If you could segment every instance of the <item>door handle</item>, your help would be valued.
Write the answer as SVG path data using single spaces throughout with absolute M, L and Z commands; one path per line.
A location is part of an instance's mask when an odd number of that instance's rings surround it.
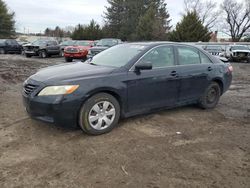
M 212 67 L 207 67 L 209 68 L 206 70 L 211 71 L 213 70 Z
M 171 76 L 175 77 L 179 76 L 178 75 L 176 71 L 172 71 L 170 74 Z

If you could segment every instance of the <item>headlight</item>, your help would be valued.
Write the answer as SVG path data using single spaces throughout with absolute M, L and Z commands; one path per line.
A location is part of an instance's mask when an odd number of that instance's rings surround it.
M 80 85 L 66 85 L 62 86 L 50 86 L 46 87 L 39 92 L 38 96 L 42 96 L 55 95 L 61 95 L 70 94 L 74 92 L 79 86 Z

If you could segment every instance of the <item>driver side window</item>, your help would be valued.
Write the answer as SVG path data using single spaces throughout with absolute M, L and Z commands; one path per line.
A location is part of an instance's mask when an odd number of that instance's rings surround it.
M 161 68 L 170 66 L 174 66 L 174 52 L 172 47 L 170 46 L 163 46 L 155 48 L 152 50 L 141 59 L 141 61 L 145 62 L 149 62 L 152 63 L 153 69 L 156 68 Z

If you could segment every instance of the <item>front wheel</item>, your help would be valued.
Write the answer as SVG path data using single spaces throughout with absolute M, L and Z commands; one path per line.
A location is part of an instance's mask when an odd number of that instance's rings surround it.
M 83 105 L 80 111 L 79 116 L 79 124 L 83 131 L 87 133 L 88 134 L 94 135 L 98 135 L 106 133 L 111 131 L 117 124 L 119 120 L 120 116 L 120 106 L 117 100 L 112 95 L 105 93 L 100 93 L 93 96 L 86 101 Z
M 218 83 L 216 82 L 212 82 L 206 89 L 204 93 L 200 99 L 199 102 L 200 107 L 204 108 L 205 109 L 210 109 L 215 108 L 219 101 L 221 95 L 221 91 L 222 92 Z
M 41 50 L 40 52 L 39 50 L 39 57 L 42 58 L 47 58 L 48 56 L 47 52 L 45 50 Z

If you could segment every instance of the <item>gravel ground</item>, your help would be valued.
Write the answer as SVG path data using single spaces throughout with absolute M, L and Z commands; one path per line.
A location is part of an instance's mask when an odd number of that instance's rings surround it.
M 85 135 L 80 129 L 68 129 L 32 120 L 26 114 L 22 104 L 21 91 L 23 81 L 30 75 L 40 68 L 65 62 L 62 58 L 41 59 L 37 58 L 28 59 L 17 55 L 0 55 L 0 62 L 0 181 L 0 187 L 83 187 L 87 188 L 98 187 L 102 188 L 109 187 L 145 187 L 149 188 L 182 187 L 242 187 L 250 188 L 250 64 L 233 64 L 234 70 L 234 78 L 233 83 L 229 91 L 223 95 L 217 108 L 213 110 L 202 110 L 194 106 L 189 106 L 131 118 L 121 121 L 118 127 L 108 134 L 94 137 Z

